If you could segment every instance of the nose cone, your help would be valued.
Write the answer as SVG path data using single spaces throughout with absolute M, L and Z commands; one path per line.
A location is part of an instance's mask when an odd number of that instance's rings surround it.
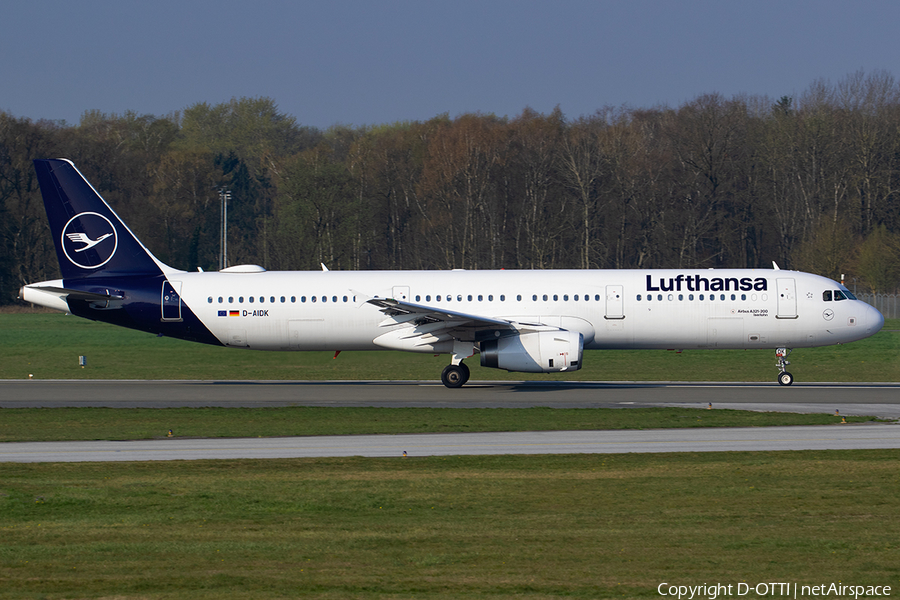
M 867 335 L 872 335 L 881 330 L 884 324 L 884 317 L 877 309 L 872 306 L 867 304 L 866 307 L 867 308 L 865 317 L 866 329 Z

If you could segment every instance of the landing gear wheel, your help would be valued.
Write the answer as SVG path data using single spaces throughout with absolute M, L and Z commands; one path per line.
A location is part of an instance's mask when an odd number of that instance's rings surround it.
M 444 385 L 449 388 L 458 388 L 465 384 L 469 378 L 469 369 L 465 364 L 461 363 L 458 365 L 449 365 L 443 369 L 441 380 Z
M 793 350 L 789 348 L 778 348 L 776 351 L 776 357 L 778 361 L 776 364 L 780 372 L 777 379 L 778 383 L 782 386 L 790 386 L 793 382 L 793 375 L 786 370 L 786 368 L 790 363 L 786 358 Z

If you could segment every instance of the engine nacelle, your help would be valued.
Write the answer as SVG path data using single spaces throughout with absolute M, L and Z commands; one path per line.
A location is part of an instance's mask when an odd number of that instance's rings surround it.
M 481 365 L 485 367 L 504 369 L 510 371 L 539 373 L 548 372 L 575 371 L 581 368 L 583 349 L 583 335 L 578 332 L 560 330 L 525 333 L 481 342 Z

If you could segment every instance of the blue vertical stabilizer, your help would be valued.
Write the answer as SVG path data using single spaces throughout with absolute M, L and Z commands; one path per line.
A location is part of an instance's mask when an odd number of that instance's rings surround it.
M 146 249 L 71 162 L 64 159 L 39 159 L 34 162 L 63 278 L 72 279 L 130 275 L 152 276 L 161 275 L 165 267 Z

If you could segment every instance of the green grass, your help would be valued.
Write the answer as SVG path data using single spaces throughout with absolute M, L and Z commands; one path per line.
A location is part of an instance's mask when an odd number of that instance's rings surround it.
M 0 442 L 22 441 L 107 440 L 149 439 L 166 437 L 170 429 L 176 437 L 248 437 L 514 431 L 593 430 L 710 427 L 735 427 L 838 424 L 842 418 L 827 414 L 810 414 L 669 408 L 593 409 L 552 409 L 548 408 L 498 409 L 285 407 L 281 408 L 183 408 L 157 409 L 56 408 L 0 409 Z M 845 417 L 849 423 L 875 420 L 871 417 Z
M 361 598 L 658 598 L 657 587 L 662 581 L 677 584 L 783 582 L 900 586 L 900 451 L 863 451 L 597 455 L 396 459 L 319 459 L 90 464 L 3 464 L 0 487 L 0 596 L 5 599 L 70 598 L 220 599 L 225 598 Z
M 438 380 L 448 357 L 396 352 L 344 352 L 335 360 L 332 352 L 261 352 L 223 348 L 165 338 L 57 313 L 0 313 L 0 331 L 4 332 L 0 348 L 0 379 L 25 379 L 31 374 L 38 379 L 85 379 L 322 380 Z M 473 380 L 668 381 L 774 381 L 776 373 L 774 352 L 767 350 L 688 350 L 682 353 L 659 351 L 586 351 L 582 370 L 569 374 L 528 374 L 481 368 L 476 360 L 468 360 Z M 887 322 L 885 330 L 868 339 L 842 346 L 795 350 L 790 358 L 797 381 L 900 381 L 900 334 L 886 330 L 900 328 L 900 320 Z M 78 356 L 87 356 L 87 368 L 79 368 Z
M 138 463 L 0 464 L 0 599 L 118 598 L 141 599 L 302 598 L 658 598 L 657 585 L 780 581 L 900 586 L 900 493 L 899 450 L 536 456 L 189 461 Z M 0 439 L 125 439 L 162 437 L 169 428 L 179 436 L 298 435 L 435 431 L 608 428 L 631 427 L 759 425 L 837 421 L 833 416 L 669 409 L 600 410 L 596 409 L 327 409 L 294 407 L 259 409 L 0 409 Z M 35 378 L 338 379 L 435 379 L 447 360 L 401 353 L 344 353 L 334 362 L 330 353 L 261 353 L 222 349 L 166 339 L 55 314 L 0 315 L 0 378 Z M 694 351 L 684 352 L 588 352 L 585 369 L 566 379 L 611 380 L 773 380 L 775 358 L 762 351 Z M 885 332 L 850 346 L 795 351 L 791 369 L 804 380 L 897 381 L 900 347 L 896 333 Z M 528 376 L 474 368 L 473 379 L 521 379 Z M 76 366 L 80 354 L 88 355 L 88 369 Z

